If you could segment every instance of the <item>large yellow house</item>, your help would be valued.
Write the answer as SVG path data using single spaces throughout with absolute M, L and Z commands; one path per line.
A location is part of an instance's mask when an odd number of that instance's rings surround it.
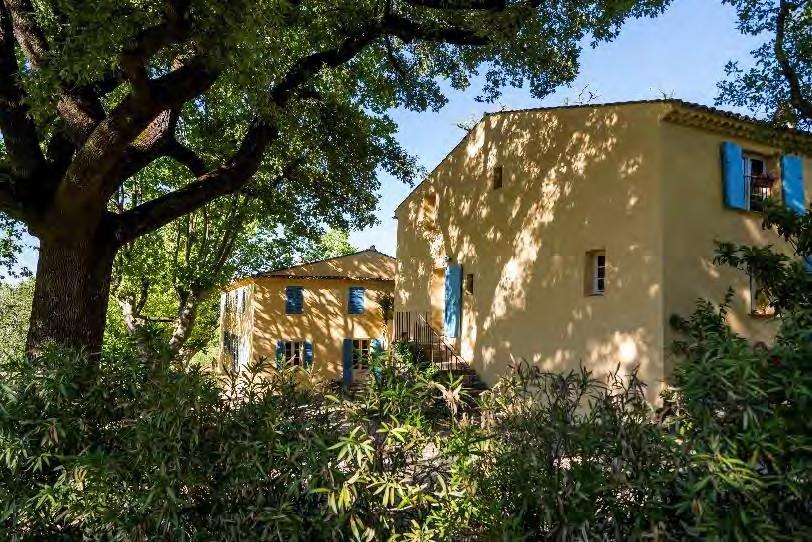
M 364 360 L 377 341 L 385 340 L 391 314 L 386 314 L 387 298 L 392 299 L 396 266 L 395 259 L 372 248 L 349 255 L 279 269 L 242 279 L 230 285 L 221 295 L 221 363 L 239 369 L 246 366 L 251 359 L 268 358 L 283 363 L 309 367 L 324 378 L 352 383 L 356 372 L 363 368 Z
M 812 136 L 791 130 L 773 130 L 746 117 L 676 100 L 649 101 L 508 111 L 485 115 L 435 169 L 396 209 L 398 270 L 395 290 L 396 338 L 411 339 L 416 319 L 426 320 L 489 385 L 521 359 L 547 370 L 564 371 L 582 364 L 601 375 L 620 367 L 625 372 L 637 366 L 653 400 L 672 368 L 670 315 L 691 313 L 696 298 L 721 300 L 730 285 L 736 290 L 729 319 L 734 330 L 755 340 L 770 341 L 776 327 L 751 280 L 734 270 L 713 265 L 714 240 L 789 248 L 774 234 L 762 229 L 759 208 L 765 197 L 779 198 L 803 213 L 810 189 Z

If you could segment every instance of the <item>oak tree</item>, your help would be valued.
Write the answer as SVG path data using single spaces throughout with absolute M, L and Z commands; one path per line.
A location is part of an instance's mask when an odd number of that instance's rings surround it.
M 444 105 L 443 83 L 462 89 L 481 71 L 483 99 L 496 99 L 502 86 L 527 84 L 535 97 L 575 78 L 579 50 L 586 35 L 597 41 L 613 38 L 625 18 L 658 14 L 669 0 L 250 0 L 92 0 L 3 0 L 0 4 L 0 127 L 5 145 L 0 172 L 0 211 L 25 225 L 39 240 L 40 249 L 27 349 L 36 351 L 49 342 L 98 350 L 102 339 L 114 258 L 121 247 L 224 196 L 241 193 L 272 198 L 285 167 L 309 160 L 295 139 L 312 137 L 307 124 L 317 119 L 319 135 L 331 151 L 348 161 L 390 122 L 385 111 L 400 106 L 419 111 Z M 192 180 L 179 187 L 168 178 L 157 194 L 119 211 L 110 203 L 120 189 L 160 159 L 183 165 Z M 358 188 L 302 182 L 301 198 L 335 194 L 339 205 L 344 194 L 363 194 Z M 329 132 L 335 111 L 355 130 L 334 135 Z M 405 163 L 381 155 L 382 166 L 398 169 Z

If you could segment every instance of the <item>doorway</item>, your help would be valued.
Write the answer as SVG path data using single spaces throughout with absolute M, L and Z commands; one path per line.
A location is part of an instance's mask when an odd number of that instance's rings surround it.
M 431 308 L 430 315 L 430 324 L 435 330 L 440 331 L 443 329 L 445 303 L 445 268 L 435 268 L 432 273 L 430 280 L 430 304 Z

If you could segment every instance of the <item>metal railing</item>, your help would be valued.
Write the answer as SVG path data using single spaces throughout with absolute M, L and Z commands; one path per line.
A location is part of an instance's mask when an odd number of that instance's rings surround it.
M 435 329 L 429 322 L 429 314 L 417 312 L 396 312 L 394 320 L 394 341 L 408 345 L 416 361 L 430 363 L 437 366 L 442 370 L 470 370 L 469 364 L 459 356 L 452 346 L 447 343 L 440 332 Z
M 754 175 L 745 177 L 745 185 L 748 192 L 750 210 L 757 211 L 763 211 L 765 201 L 771 198 L 773 194 L 773 186 L 775 179 L 768 175 Z

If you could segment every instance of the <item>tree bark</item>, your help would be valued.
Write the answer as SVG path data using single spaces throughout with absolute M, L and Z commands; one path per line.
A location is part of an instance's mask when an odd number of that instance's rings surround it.
M 50 344 L 80 349 L 92 356 L 100 355 L 104 331 L 115 247 L 113 243 L 102 235 L 96 234 L 83 237 L 78 235 L 55 238 L 40 238 L 40 248 L 31 318 L 26 347 L 27 353 L 36 355 Z

